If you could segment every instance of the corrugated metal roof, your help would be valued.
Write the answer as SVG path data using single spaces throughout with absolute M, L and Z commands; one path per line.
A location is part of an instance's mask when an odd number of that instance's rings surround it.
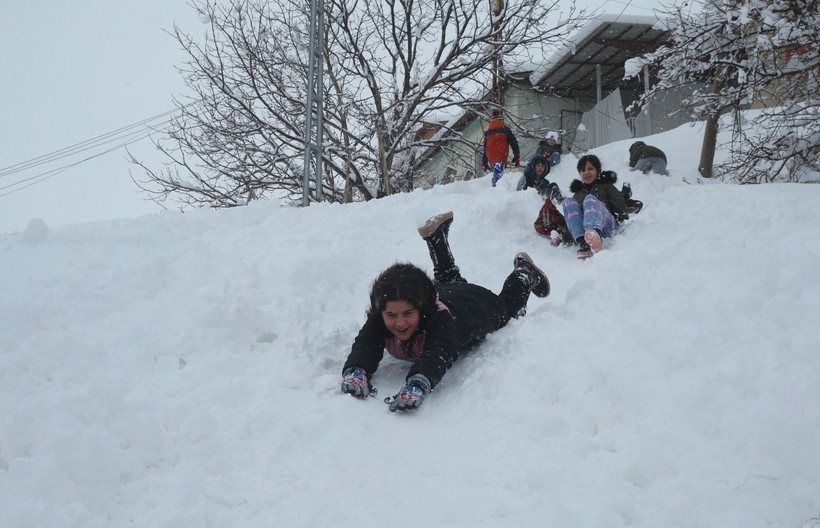
M 606 93 L 610 92 L 623 82 L 626 61 L 656 49 L 669 38 L 670 32 L 657 24 L 656 20 L 650 17 L 607 17 L 591 21 L 585 31 L 580 32 L 574 43 L 552 57 L 540 71 L 533 74 L 533 84 L 559 94 L 570 95 L 574 92 L 594 92 L 597 87 L 597 66 L 601 66 L 601 80 L 602 90 Z

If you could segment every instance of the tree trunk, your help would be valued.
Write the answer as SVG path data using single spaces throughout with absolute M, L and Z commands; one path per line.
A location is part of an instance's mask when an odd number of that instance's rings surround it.
M 713 166 L 717 140 L 719 113 L 709 115 L 706 121 L 698 172 L 705 178 L 711 178 L 713 175 Z
M 717 136 L 719 129 L 719 119 L 722 112 L 717 108 L 713 113 L 709 114 L 706 120 L 705 128 L 698 171 L 702 177 L 709 178 L 713 177 L 713 166 L 717 140 Z M 716 97 L 721 91 L 726 83 L 726 72 L 719 72 L 716 76 L 712 84 L 712 92 Z

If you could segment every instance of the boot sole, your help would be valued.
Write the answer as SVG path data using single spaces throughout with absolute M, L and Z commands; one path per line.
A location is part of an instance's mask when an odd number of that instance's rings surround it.
M 596 253 L 602 250 L 603 248 L 602 240 L 599 234 L 596 231 L 590 230 L 584 234 L 584 239 L 591 249 L 592 253 Z
M 452 220 L 454 216 L 453 211 L 446 212 L 436 215 L 428 219 L 422 226 L 417 229 L 422 238 L 427 238 L 433 234 L 440 226 L 447 222 Z

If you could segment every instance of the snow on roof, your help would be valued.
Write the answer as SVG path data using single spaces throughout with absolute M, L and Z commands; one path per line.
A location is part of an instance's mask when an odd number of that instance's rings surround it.
M 592 70 L 598 64 L 605 62 L 614 66 L 616 62 L 622 67 L 626 60 L 637 53 L 623 47 L 611 46 L 615 41 L 636 43 L 650 47 L 655 46 L 664 39 L 668 32 L 666 26 L 654 16 L 603 14 L 592 19 L 569 38 L 564 46 L 558 48 L 539 65 L 531 74 L 530 79 L 533 85 L 541 84 L 548 75 L 555 73 L 558 68 L 572 63 L 572 69 L 580 72 L 576 75 L 567 77 L 565 83 L 569 83 L 589 74 L 587 72 L 580 73 L 581 63 L 586 63 Z M 608 47 L 610 52 L 604 52 Z M 568 76 L 569 71 L 563 73 Z M 586 52 L 579 56 L 582 51 Z

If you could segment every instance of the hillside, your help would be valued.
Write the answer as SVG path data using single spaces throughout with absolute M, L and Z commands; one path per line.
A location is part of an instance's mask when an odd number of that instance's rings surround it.
M 541 203 L 535 192 L 515 192 L 515 177 L 505 177 L 495 189 L 486 178 L 349 206 L 318 204 L 300 210 L 265 203 L 234 210 L 172 213 L 0 235 L 0 366 L 0 527 L 391 527 L 756 528 L 820 526 L 820 384 L 820 341 L 818 337 L 820 234 L 814 225 L 820 186 L 788 184 L 743 187 L 699 180 L 696 170 L 701 131 L 687 126 L 645 140 L 669 153 L 671 177 L 631 174 L 627 166 L 627 141 L 594 151 L 647 205 L 601 253 L 582 263 L 571 249 L 553 248 L 531 228 Z M 369 284 L 380 270 L 399 259 L 432 268 L 416 226 L 433 213 L 453 209 L 452 247 L 465 278 L 498 291 L 517 251 L 526 250 L 549 275 L 554 290 L 547 299 L 531 298 L 527 316 L 511 323 L 457 363 L 416 413 L 393 416 L 380 399 L 400 389 L 407 365 L 386 358 L 374 379 L 381 397 L 362 402 L 339 393 L 340 369 L 363 318 Z M 565 191 L 575 175 L 573 156 L 567 156 L 552 175 Z

